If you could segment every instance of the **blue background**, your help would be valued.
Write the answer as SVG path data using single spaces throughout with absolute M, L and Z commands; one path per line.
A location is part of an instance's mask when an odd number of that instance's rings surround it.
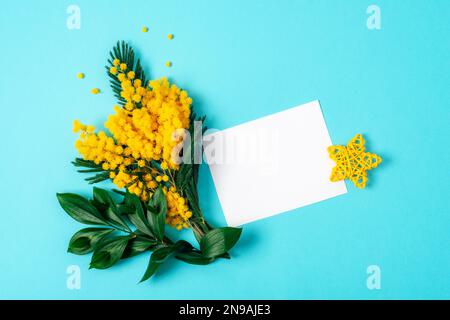
M 373 0 L 382 10 L 382 30 L 368 30 L 366 9 L 373 1 L 356 0 L 302 1 L 98 1 L 76 0 L 81 10 L 81 30 L 69 30 L 66 25 L 68 1 L 10 1 L 3 3 L 0 13 L 2 142 L 1 149 L 0 298 L 133 298 L 137 299 L 196 298 L 330 298 L 390 299 L 399 298 L 450 298 L 449 133 L 450 38 L 450 0 L 421 1 Z M 220 261 L 209 266 L 192 266 L 171 260 L 152 281 L 137 285 L 147 265 L 148 254 L 124 262 L 106 271 L 88 270 L 89 256 L 77 256 L 66 253 L 69 239 L 81 226 L 66 215 L 56 201 L 55 192 L 75 192 L 88 195 L 91 189 L 69 163 L 77 155 L 73 145 L 76 137 L 71 131 L 72 119 L 100 126 L 115 104 L 104 69 L 108 52 L 119 38 L 127 40 L 136 48 L 151 79 L 166 76 L 189 91 L 199 112 L 208 116 L 208 127 L 222 129 L 316 99 L 320 100 L 331 136 L 335 143 L 344 144 L 357 133 L 365 134 L 369 150 L 383 156 L 383 165 L 370 173 L 368 189 L 360 190 L 348 183 L 349 194 L 247 225 L 230 261 Z M 217 225 L 225 223 L 208 168 L 203 165 L 201 173 L 201 199 L 205 215 Z M 66 268 L 72 264 L 81 266 L 81 290 L 68 290 Z M 370 264 L 381 267 L 381 290 L 368 290 L 366 269 Z M 98 86 L 103 93 L 93 96 L 89 90 Z M 76 78 L 78 71 L 86 74 L 84 81 Z M 163 65 L 168 59 L 174 63 L 171 69 Z M 166 39 L 168 32 L 175 35 L 173 42 Z M 149 26 L 149 33 L 140 32 L 143 25 Z

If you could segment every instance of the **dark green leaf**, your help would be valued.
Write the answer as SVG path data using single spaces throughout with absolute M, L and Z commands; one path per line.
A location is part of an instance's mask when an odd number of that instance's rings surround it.
M 192 173 L 193 175 L 193 165 L 191 164 L 182 164 L 176 176 L 176 183 L 177 189 L 181 190 L 179 191 L 184 191 L 185 188 L 189 181 L 193 178 Z
M 94 199 L 89 200 L 89 201 L 99 212 L 103 217 L 103 213 L 108 209 L 108 206 L 103 204 L 99 202 Z
M 157 245 L 156 241 L 140 237 L 136 237 L 136 238 L 130 240 L 122 256 L 122 258 L 127 258 L 132 257 L 148 250 Z
M 147 280 L 155 274 L 161 264 L 153 261 L 152 262 L 152 258 L 149 259 L 149 263 L 148 265 L 145 273 L 141 279 L 140 282 L 143 282 Z
M 121 215 L 127 215 L 131 213 L 134 213 L 134 207 L 130 205 L 122 204 L 117 204 L 116 207 L 118 211 L 119 211 Z
M 131 230 L 127 224 L 121 216 L 121 214 L 119 210 L 114 206 L 108 208 L 105 213 L 107 218 L 115 224 L 123 228 L 128 231 L 132 231 Z
M 116 189 L 112 189 L 112 191 L 123 196 L 125 196 L 126 192 Z
M 120 260 L 126 247 L 129 240 L 130 240 L 130 236 L 117 236 L 119 237 L 112 238 L 105 241 L 101 241 L 96 245 L 91 261 L 90 268 L 105 269 L 110 267 Z
M 152 261 L 156 263 L 162 263 L 166 261 L 170 256 L 170 255 L 174 253 L 176 249 L 176 247 L 172 245 L 172 246 L 161 247 L 155 250 L 152 255 L 151 258 Z
M 155 274 L 160 265 L 164 263 L 172 254 L 178 251 L 183 252 L 193 247 L 188 242 L 181 240 L 173 245 L 157 248 L 152 254 L 146 271 L 143 277 L 140 282 L 142 282 L 148 279 Z
M 89 182 L 89 184 L 93 184 L 104 181 L 109 179 L 109 172 L 103 172 L 94 176 L 86 178 L 85 180 Z
M 86 254 L 92 251 L 97 242 L 107 235 L 113 232 L 115 229 L 105 228 L 84 228 L 73 235 L 69 243 L 68 252 L 80 255 Z
M 188 252 L 194 250 L 193 246 L 188 242 L 184 240 L 179 240 L 174 244 L 176 252 Z
M 93 198 L 97 201 L 103 204 L 110 206 L 115 203 L 109 194 L 108 191 L 105 190 L 97 187 L 93 187 Z
M 210 231 L 201 239 L 200 246 L 202 253 L 205 257 L 214 258 L 220 256 L 224 254 L 232 248 L 238 240 L 241 234 L 242 230 L 241 228 L 224 227 L 222 228 L 214 229 Z
M 162 247 L 157 248 L 159 249 L 154 250 L 152 256 L 152 260 L 157 263 L 162 263 L 166 261 L 172 254 L 177 253 L 187 252 L 193 250 L 193 249 L 192 245 L 188 242 L 184 240 L 179 240 L 174 244 Z
M 115 224 L 129 231 L 131 231 L 126 223 L 123 219 L 119 210 L 115 202 L 107 190 L 95 187 L 93 189 L 93 195 L 95 200 L 109 207 L 105 212 L 106 218 L 111 221 Z
M 191 182 L 187 184 L 184 190 L 186 197 L 193 212 L 194 216 L 198 216 L 202 213 L 200 213 L 200 209 L 198 204 L 197 195 L 196 197 L 197 192 L 194 185 L 192 179 Z
M 126 191 L 124 196 L 123 203 L 121 204 L 127 205 L 132 207 L 134 211 L 134 203 L 135 199 L 134 201 L 133 197 L 134 199 L 133 194 L 132 194 L 127 191 Z
M 190 264 L 199 265 L 205 265 L 209 264 L 215 260 L 214 258 L 209 258 L 204 256 L 199 252 L 192 251 L 190 252 L 185 252 L 177 253 L 175 256 L 177 259 L 185 262 Z
M 198 230 L 193 228 L 192 230 L 196 239 L 198 243 L 200 243 L 203 236 L 203 234 Z
M 90 168 L 101 169 L 101 165 L 96 164 L 94 161 L 86 160 L 85 160 L 81 158 L 76 158 L 73 162 L 72 160 L 72 164 L 77 167 L 83 167 Z
M 147 208 L 147 216 L 150 226 L 152 229 L 153 233 L 158 240 L 163 240 L 165 231 L 165 224 L 167 209 L 167 202 L 163 191 L 160 185 L 159 187 L 155 192 Z
M 77 170 L 77 172 L 82 173 L 91 173 L 100 172 L 104 171 L 104 170 L 100 168 L 95 168 L 97 169 L 91 169 Z
M 80 222 L 85 224 L 98 225 L 107 225 L 107 222 L 103 218 L 96 208 L 86 199 L 78 195 L 69 193 L 58 193 L 57 196 L 59 202 L 62 208 L 74 219 Z

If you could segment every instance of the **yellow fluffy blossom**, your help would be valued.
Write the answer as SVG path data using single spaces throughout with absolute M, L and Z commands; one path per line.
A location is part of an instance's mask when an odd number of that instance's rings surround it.
M 86 126 L 82 124 L 79 120 L 74 120 L 73 123 L 73 132 L 76 133 L 80 131 L 81 130 L 85 130 Z
M 122 73 L 118 75 L 119 82 L 120 80 L 121 82 L 125 80 L 126 76 L 126 75 Z
M 170 85 L 167 79 L 150 81 L 150 86 L 146 88 L 142 87 L 139 80 L 137 88 L 133 85 L 133 80 L 125 79 L 121 82 L 122 88 L 121 96 L 127 101 L 124 108 L 114 107 L 115 114 L 110 115 L 104 126 L 109 130 L 120 144 L 128 146 L 134 158 L 138 159 L 162 161 L 165 168 L 176 169 L 177 165 L 173 161 L 172 153 L 183 137 L 182 133 L 175 139 L 173 135 L 181 129 L 189 128 L 190 107 L 192 100 L 188 97 L 186 92 L 181 90 L 176 85 Z
M 167 36 L 169 40 L 171 40 L 175 37 L 174 36 L 173 34 L 168 34 L 168 36 Z
M 96 88 L 92 88 L 94 89 L 91 89 L 91 93 L 95 95 L 100 93 L 100 89 Z
M 184 130 L 189 128 L 190 121 L 192 100 L 185 91 L 172 84 L 165 78 L 144 83 L 141 79 L 137 79 L 134 71 L 127 70 L 128 66 L 115 58 L 109 72 L 116 74 L 121 86 L 120 95 L 125 101 L 122 107 L 114 105 L 114 113 L 110 115 L 104 125 L 110 132 L 110 136 L 102 131 L 96 133 L 94 127 L 84 125 L 76 119 L 73 124 L 73 132 L 80 132 L 80 137 L 76 142 L 75 146 L 84 159 L 94 162 L 105 171 L 109 173 L 109 177 L 118 188 L 126 188 L 129 192 L 137 195 L 144 201 L 148 201 L 158 187 L 162 186 L 168 203 L 167 223 L 178 229 L 190 227 L 188 221 L 192 214 L 185 199 L 176 189 L 171 177 L 171 170 L 178 170 L 178 166 L 173 160 L 173 153 L 184 138 Z M 158 163 L 160 166 L 154 167 L 153 163 Z
M 85 77 L 84 73 L 81 73 L 81 72 L 77 74 L 77 78 L 79 79 L 83 79 Z
M 148 27 L 144 26 L 143 26 L 141 30 L 143 33 L 149 32 L 148 31 Z
M 143 167 L 145 167 L 145 161 L 143 160 L 139 160 L 138 162 L 138 166 L 142 168 Z
M 172 65 L 173 64 L 169 61 L 168 60 L 165 64 L 166 67 L 171 67 Z

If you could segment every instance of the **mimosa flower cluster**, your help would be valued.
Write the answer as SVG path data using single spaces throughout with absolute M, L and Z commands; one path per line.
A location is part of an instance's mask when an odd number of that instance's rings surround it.
M 135 71 L 128 71 L 128 66 L 116 58 L 109 72 L 117 77 L 121 84 L 121 96 L 126 101 L 123 106 L 114 105 L 114 114 L 110 115 L 104 125 L 111 135 L 103 131 L 96 131 L 93 126 L 81 124 L 78 120 L 74 121 L 73 132 L 80 132 L 80 138 L 76 141 L 75 146 L 84 159 L 101 166 L 102 170 L 109 172 L 109 177 L 118 188 L 125 188 L 130 192 L 140 197 L 142 201 L 148 201 L 152 196 L 155 190 L 161 185 L 166 196 L 168 207 L 166 222 L 179 230 L 189 227 L 189 219 L 192 215 L 185 198 L 177 191 L 173 177 L 173 172 L 178 170 L 179 166 L 172 160 L 178 145 L 183 142 L 185 129 L 189 129 L 192 99 L 188 96 L 187 92 L 180 89 L 165 78 L 150 81 L 148 86 L 144 86 L 141 79 L 135 79 Z

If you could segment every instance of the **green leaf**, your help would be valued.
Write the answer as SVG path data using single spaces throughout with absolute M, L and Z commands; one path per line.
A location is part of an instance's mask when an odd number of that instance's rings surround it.
M 95 169 L 87 169 L 77 170 L 77 172 L 82 173 L 92 173 L 105 171 L 101 168 L 97 168 Z
M 115 224 L 129 231 L 131 231 L 127 224 L 123 219 L 120 211 L 117 207 L 117 205 L 107 190 L 95 187 L 94 186 L 93 191 L 94 200 L 109 207 L 105 212 L 106 218 L 111 221 Z
M 91 168 L 100 169 L 103 167 L 99 164 L 95 164 L 95 161 L 85 160 L 81 158 L 76 158 L 73 162 L 72 160 L 72 164 L 77 167 L 82 167 Z
M 183 261 L 190 264 L 199 265 L 205 265 L 209 264 L 215 260 L 214 258 L 210 258 L 203 256 L 200 252 L 192 251 L 190 252 L 185 252 L 177 253 L 175 256 L 176 259 Z
M 140 281 L 141 282 L 143 282 L 147 280 L 153 276 L 156 272 L 161 264 L 154 262 L 150 257 L 149 262 L 147 268 L 144 275 L 143 276 Z
M 181 246 L 176 244 L 172 245 L 158 248 L 159 249 L 154 250 L 151 256 L 145 273 L 140 282 L 146 281 L 147 280 L 155 274 L 159 267 L 161 265 Z
M 126 192 L 116 189 L 112 189 L 113 192 L 123 196 L 125 196 Z
M 107 235 L 115 231 L 114 229 L 106 228 L 84 228 L 74 234 L 71 239 L 69 243 L 68 252 L 75 254 L 81 255 L 86 254 L 92 251 L 97 242 Z
M 109 194 L 108 191 L 105 190 L 97 187 L 93 187 L 93 198 L 97 201 L 101 203 L 106 205 L 111 206 L 111 204 L 115 204 L 115 203 Z
M 109 179 L 109 172 L 104 172 L 97 174 L 97 175 L 86 178 L 85 177 L 85 181 L 88 181 L 89 184 L 93 184 L 104 181 Z
M 193 165 L 191 164 L 182 164 L 176 176 L 175 183 L 177 187 L 178 190 L 183 191 L 190 180 L 193 179 Z
M 134 209 L 134 201 L 135 201 L 133 196 L 134 195 L 127 191 L 126 191 L 124 195 L 124 198 L 122 203 L 123 205 L 127 205 L 133 207 L 133 211 Z
M 86 224 L 95 225 L 108 225 L 99 212 L 88 200 L 78 195 L 70 193 L 58 193 L 57 198 L 61 206 L 71 217 L 79 222 Z
M 194 185 L 193 180 L 190 181 L 190 182 L 186 184 L 186 186 L 184 190 L 186 197 L 193 212 L 194 216 L 199 216 L 201 215 L 201 211 L 199 207 L 198 202 L 197 195 L 196 197 L 197 192 Z
M 94 199 L 89 200 L 89 201 L 99 212 L 103 217 L 103 213 L 107 210 L 108 206 L 101 203 Z
M 160 213 L 163 212 L 165 213 L 167 210 L 167 203 L 165 195 L 162 189 L 161 184 L 155 192 L 152 198 L 150 203 L 157 209 Z
M 171 245 L 172 246 L 161 247 L 155 250 L 152 255 L 151 258 L 152 261 L 156 263 L 162 263 L 166 261 L 170 256 L 172 254 L 175 252 L 176 248 L 175 246 Z
M 128 242 L 127 246 L 122 256 L 122 258 L 127 258 L 135 256 L 139 254 L 148 250 L 157 245 L 156 241 L 140 237 L 135 237 L 137 238 L 132 239 Z
M 116 207 L 118 211 L 119 211 L 121 215 L 127 215 L 131 213 L 134 213 L 134 207 L 130 205 L 124 204 L 117 204 Z
M 240 228 L 225 227 L 223 228 L 214 229 L 210 231 L 201 239 L 200 246 L 202 254 L 206 257 L 213 258 L 220 256 L 224 254 L 232 248 L 236 243 L 241 235 L 242 229 Z
M 116 207 L 109 207 L 106 211 L 105 213 L 107 218 L 115 224 L 121 227 L 130 232 L 132 231 L 121 216 L 120 212 L 116 211 L 118 210 L 114 208 Z
M 166 261 L 172 254 L 176 253 L 180 253 L 187 252 L 193 250 L 193 249 L 192 245 L 188 242 L 184 240 L 179 240 L 174 244 L 162 247 L 160 247 L 157 249 L 153 251 L 152 258 L 153 261 L 158 263 L 162 263 Z
M 188 242 L 184 240 L 178 240 L 174 245 L 177 252 L 187 252 L 193 250 L 194 250 L 193 246 Z
M 117 236 L 119 237 L 112 238 L 105 241 L 100 241 L 96 246 L 90 264 L 90 268 L 101 269 L 105 269 L 110 267 L 120 260 L 126 247 L 129 240 L 130 240 L 130 236 Z
M 147 208 L 147 218 L 154 234 L 156 238 L 162 241 L 164 237 L 165 229 L 165 224 L 167 209 L 167 203 L 166 198 L 162 189 L 160 185 L 149 202 L 149 206 Z
M 198 231 L 199 230 L 193 229 L 192 230 L 196 239 L 198 243 L 200 243 L 203 236 L 203 234 Z
M 133 213 L 128 214 L 128 216 L 132 224 L 133 223 L 136 227 L 136 228 L 145 234 L 150 235 L 148 236 L 154 237 L 146 217 L 144 211 L 142 204 L 140 200 L 136 195 L 127 193 L 127 198 L 129 202 L 129 203 L 133 205 L 135 209 Z

